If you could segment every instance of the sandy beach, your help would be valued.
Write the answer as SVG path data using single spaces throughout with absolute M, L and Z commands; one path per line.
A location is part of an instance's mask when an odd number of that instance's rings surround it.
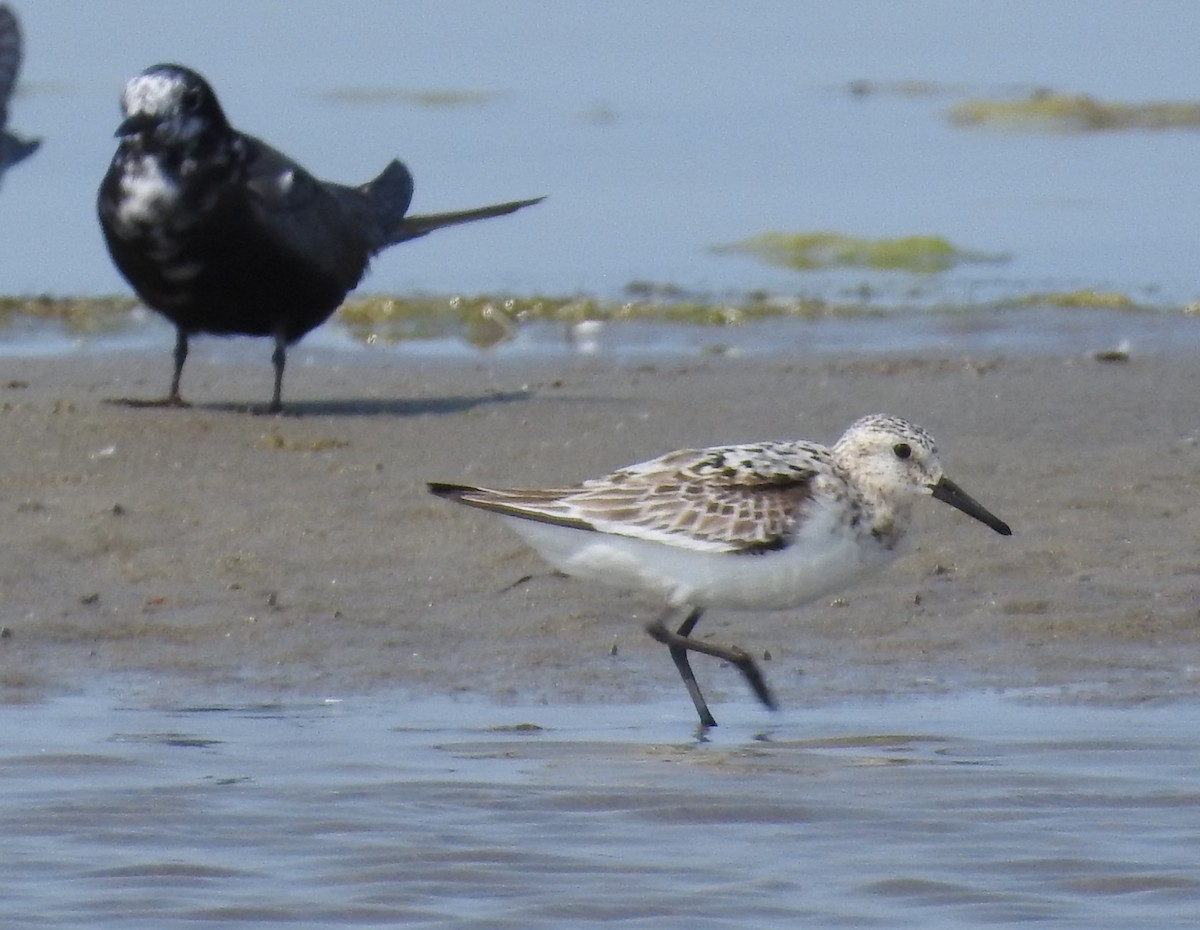
M 148 673 L 175 687 L 320 696 L 385 689 L 416 693 L 473 692 L 499 700 L 636 701 L 668 692 L 688 702 L 665 650 L 642 633 L 642 623 L 661 608 L 653 599 L 553 575 L 501 522 L 426 494 L 427 479 L 537 486 L 574 481 L 675 448 L 768 438 L 835 439 L 854 418 L 875 410 L 907 416 L 935 434 L 949 475 L 1015 529 L 1006 539 L 934 501 L 920 507 L 908 553 L 889 568 L 833 598 L 785 613 L 709 612 L 699 631 L 769 658 L 763 668 L 783 704 L 801 706 L 850 696 L 933 693 L 962 688 L 1064 686 L 1078 698 L 1122 701 L 1194 695 L 1200 690 L 1200 562 L 1196 550 L 1200 473 L 1195 362 L 1175 354 L 1107 364 L 1085 356 L 772 359 L 712 356 L 637 364 L 602 358 L 397 361 L 380 353 L 303 347 L 295 352 L 285 388 L 288 415 L 267 418 L 246 409 L 269 394 L 266 344 L 202 342 L 183 383 L 193 409 L 135 409 L 109 400 L 160 396 L 168 378 L 168 352 L 5 360 L 0 393 L 0 492 L 4 510 L 0 682 L 9 701 L 74 690 L 112 673 Z M 700 657 L 697 673 L 719 717 L 722 700 L 749 698 L 737 672 Z

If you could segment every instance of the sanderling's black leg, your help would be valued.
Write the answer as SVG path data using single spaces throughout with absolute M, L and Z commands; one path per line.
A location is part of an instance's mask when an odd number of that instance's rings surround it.
M 687 638 L 703 613 L 703 608 L 695 608 L 687 616 L 676 632 L 672 633 L 665 626 L 666 619 L 674 613 L 674 609 L 669 609 L 652 624 L 647 627 L 649 634 L 658 641 L 668 645 L 671 656 L 692 700 L 700 719 L 701 728 L 715 727 L 717 723 L 710 711 L 695 678 L 688 656 Z
M 674 611 L 669 611 L 647 626 L 647 631 L 655 640 L 668 646 L 672 657 L 693 701 L 703 727 L 715 726 L 716 722 L 711 713 L 695 679 L 687 653 L 695 651 L 728 661 L 740 670 L 761 702 L 773 711 L 777 706 L 761 673 L 753 659 L 743 650 L 737 647 L 724 647 L 691 638 L 691 634 L 703 613 L 703 608 L 694 608 L 674 633 L 665 626 L 665 621 Z

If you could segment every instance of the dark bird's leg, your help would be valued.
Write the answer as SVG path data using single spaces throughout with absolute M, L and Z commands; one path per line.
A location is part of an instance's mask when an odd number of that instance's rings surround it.
M 181 328 L 177 328 L 177 336 L 174 351 L 174 370 L 169 393 L 164 404 L 168 406 L 186 406 L 181 397 L 180 386 L 182 371 L 188 355 L 189 342 L 187 333 Z
M 773 711 L 777 706 L 761 673 L 753 659 L 739 647 L 724 647 L 691 638 L 691 633 L 703 614 L 703 608 L 694 608 L 674 633 L 665 627 L 665 621 L 674 612 L 670 609 L 652 623 L 647 625 L 647 631 L 655 640 L 668 646 L 672 657 L 693 701 L 703 727 L 716 726 L 715 721 L 701 693 L 692 671 L 687 653 L 695 651 L 728 661 L 740 670 L 761 702 Z
M 274 368 L 274 387 L 272 400 L 268 409 L 270 414 L 279 414 L 282 410 L 282 404 L 281 399 L 283 378 L 286 361 L 286 340 L 281 334 L 276 334 L 274 348 L 272 355 L 272 361 Z
M 174 352 L 174 370 L 168 395 L 164 398 L 152 400 L 126 398 L 110 399 L 105 402 L 135 408 L 161 408 L 168 407 L 185 408 L 191 406 L 181 398 L 180 389 L 181 374 L 188 354 L 188 334 L 182 329 L 177 328 L 176 341 Z

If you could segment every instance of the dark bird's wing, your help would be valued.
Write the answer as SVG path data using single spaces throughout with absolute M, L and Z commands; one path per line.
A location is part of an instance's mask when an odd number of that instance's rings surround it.
M 26 139 L 6 130 L 8 101 L 14 92 L 22 58 L 22 41 L 18 21 L 8 5 L 0 4 L 0 172 L 16 164 L 35 152 L 41 144 L 41 139 Z
M 271 250 L 300 261 L 316 272 L 337 279 L 346 290 L 357 284 L 380 237 L 377 221 L 366 196 L 358 189 L 321 181 L 281 153 L 257 139 L 243 135 L 246 146 L 246 162 L 243 183 L 253 223 L 269 238 Z
M 348 289 L 357 283 L 370 257 L 388 246 L 417 238 L 440 228 L 509 214 L 545 198 L 516 201 L 463 211 L 420 216 L 405 216 L 415 189 L 410 171 L 399 161 L 392 161 L 377 178 L 356 188 L 317 179 L 293 161 L 260 140 L 243 135 L 247 152 L 245 186 L 250 193 L 254 212 L 262 222 L 274 230 L 281 248 L 305 257 L 320 271 L 337 274 Z
M 21 64 L 22 52 L 21 35 L 18 22 L 14 14 L 7 5 L 0 4 L 0 128 L 4 127 L 6 106 L 15 88 L 17 76 Z

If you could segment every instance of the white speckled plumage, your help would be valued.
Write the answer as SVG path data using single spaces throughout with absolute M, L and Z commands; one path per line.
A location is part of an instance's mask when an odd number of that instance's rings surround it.
M 121 96 L 121 106 L 125 118 L 140 116 L 161 121 L 157 131 L 162 141 L 177 144 L 194 138 L 206 129 L 205 121 L 196 116 L 191 101 L 196 91 L 182 75 L 157 70 L 137 75 L 126 83 Z
M 158 158 L 150 155 L 144 155 L 138 160 L 132 163 L 120 182 L 122 200 L 114 216 L 114 227 L 117 234 L 126 237 L 134 236 L 147 226 L 165 221 L 174 211 L 181 195 L 181 188 L 177 181 L 164 172 Z

